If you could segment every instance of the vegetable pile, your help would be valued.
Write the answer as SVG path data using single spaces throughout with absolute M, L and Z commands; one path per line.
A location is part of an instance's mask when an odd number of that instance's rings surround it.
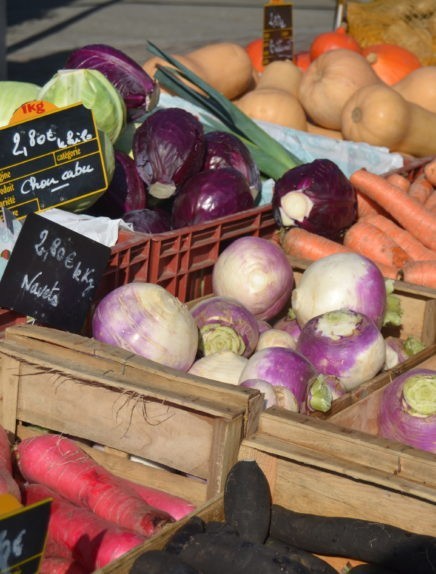
M 316 411 L 329 412 L 334 400 L 365 383 L 384 370 L 395 366 L 425 347 L 414 338 L 403 339 L 384 335 L 384 325 L 401 325 L 401 311 L 398 298 L 392 294 L 392 282 L 385 280 L 377 266 L 366 257 L 353 253 L 338 253 L 313 262 L 306 268 L 296 287 L 291 262 L 276 242 L 253 236 L 237 238 L 221 252 L 214 266 L 212 276 L 213 294 L 185 305 L 159 285 L 137 282 L 118 287 L 104 297 L 97 305 L 92 320 L 92 336 L 103 342 L 122 347 L 163 365 L 175 368 L 189 374 L 230 384 L 259 389 L 264 396 L 265 407 L 275 405 L 294 412 L 309 413 Z
M 89 574 L 117 559 L 130 550 L 142 544 L 163 526 L 180 519 L 193 511 L 195 507 L 188 501 L 159 490 L 135 483 L 115 475 L 96 462 L 75 441 L 58 434 L 47 433 L 27 438 L 15 443 L 12 449 L 6 432 L 0 425 L 1 457 L 1 475 L 0 494 L 10 493 L 25 506 L 52 498 L 45 551 L 40 572 L 53 574 L 57 572 L 70 572 L 80 574 Z
M 136 559 L 131 569 L 131 574 L 161 573 L 171 571 L 189 574 L 220 574 L 224 572 L 239 574 L 334 574 L 338 571 L 330 563 L 329 557 L 343 557 L 356 566 L 346 569 L 351 574 L 361 572 L 388 574 L 409 574 L 414 571 L 424 574 L 431 574 L 436 560 L 436 539 L 430 536 L 415 534 L 388 524 L 342 517 L 330 517 L 299 513 L 273 502 L 267 479 L 255 461 L 241 460 L 234 465 L 227 476 L 223 497 L 224 520 L 220 521 L 205 521 L 197 516 L 192 517 L 169 538 L 162 550 L 146 551 Z M 368 570 L 359 569 L 358 564 L 366 564 Z

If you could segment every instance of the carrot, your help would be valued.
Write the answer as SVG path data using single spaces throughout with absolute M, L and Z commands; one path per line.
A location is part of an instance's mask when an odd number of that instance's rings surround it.
M 426 210 L 436 215 L 436 188 L 428 198 L 425 204 L 425 206 Z
M 375 226 L 391 237 L 409 256 L 412 259 L 417 260 L 436 259 L 436 253 L 426 247 L 417 239 L 414 236 L 391 220 L 379 214 L 366 216 L 365 221 Z
M 344 237 L 344 245 L 358 253 L 386 265 L 394 267 L 401 268 L 410 258 L 407 254 L 391 237 L 374 225 L 370 223 L 365 219 L 360 219 L 347 230 Z
M 426 177 L 435 188 L 436 186 L 436 157 L 429 162 L 424 165 L 423 170 Z
M 392 173 L 388 175 L 387 175 L 385 179 L 390 183 L 393 185 L 395 185 L 404 192 L 408 192 L 410 186 L 410 182 L 408 178 L 403 175 L 399 173 Z
M 72 558 L 89 572 L 93 572 L 95 569 L 103 567 L 132 549 L 137 547 L 145 542 L 145 538 L 133 532 L 115 525 L 101 518 L 86 508 L 77 506 L 56 494 L 52 489 L 40 484 L 33 483 L 24 486 L 24 497 L 27 505 L 51 498 L 50 515 L 48 527 L 48 536 L 61 544 L 65 544 L 72 552 Z
M 419 203 L 424 204 L 433 191 L 433 186 L 423 173 L 412 181 L 409 187 L 408 193 L 409 197 L 416 199 Z
M 117 477 L 96 462 L 72 440 L 57 434 L 46 434 L 23 440 L 15 446 L 18 470 L 28 482 L 38 482 L 46 485 L 75 504 L 83 506 L 90 509 L 102 518 L 146 536 L 151 536 L 160 526 L 173 521 L 169 514 L 152 507 L 142 500 L 136 492 L 120 482 Z
M 436 289 L 436 260 L 424 260 L 422 261 L 415 261 L 405 264 L 402 269 L 402 277 L 404 281 L 418 285 L 428 287 L 432 289 Z
M 305 230 L 301 228 L 294 227 L 286 231 L 282 240 L 282 247 L 287 254 L 294 257 L 313 261 L 335 253 L 347 253 L 352 250 L 345 247 L 341 244 L 327 238 Z
M 377 213 L 385 214 L 386 212 L 372 200 L 366 196 L 358 190 L 356 190 L 357 204 L 357 212 L 358 218 L 364 217 L 364 216 Z
M 350 180 L 353 185 L 389 212 L 392 217 L 401 225 L 431 249 L 436 250 L 436 216 L 432 214 L 423 206 L 403 192 L 388 182 L 381 176 L 370 172 L 362 168 L 350 174 Z

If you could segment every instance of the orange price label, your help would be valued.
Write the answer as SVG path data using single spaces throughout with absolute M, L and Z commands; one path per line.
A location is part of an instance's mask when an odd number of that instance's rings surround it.
M 14 124 L 29 120 L 57 110 L 57 106 L 49 102 L 41 100 L 34 100 L 25 103 L 20 106 L 14 113 L 11 118 L 9 124 Z

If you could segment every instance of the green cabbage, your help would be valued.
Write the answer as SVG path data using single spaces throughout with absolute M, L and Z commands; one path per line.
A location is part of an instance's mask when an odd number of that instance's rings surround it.
M 8 125 L 13 113 L 24 103 L 37 99 L 37 95 L 41 87 L 33 83 L 17 81 L 0 81 L 0 126 L 4 126 Z
M 118 91 L 108 79 L 98 70 L 88 69 L 81 69 L 65 70 L 61 69 L 39 90 L 38 98 L 52 103 L 59 107 L 65 107 L 80 102 L 85 107 L 92 110 L 97 128 L 108 135 L 112 143 L 116 141 L 126 122 L 127 110 L 123 99 Z

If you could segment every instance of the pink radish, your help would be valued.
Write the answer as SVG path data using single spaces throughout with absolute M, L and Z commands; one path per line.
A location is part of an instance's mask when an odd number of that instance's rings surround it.
M 86 507 L 103 518 L 148 537 L 154 534 L 156 529 L 173 520 L 168 513 L 154 508 L 141 499 L 137 493 L 123 484 L 121 480 L 97 463 L 74 441 L 56 434 L 44 434 L 21 441 L 15 446 L 18 468 L 26 481 L 44 484 L 77 505 Z
M 86 508 L 77 506 L 57 495 L 54 491 L 47 487 L 39 484 L 27 484 L 24 491 L 26 505 L 52 497 L 48 534 L 53 541 L 66 545 L 71 550 L 73 559 L 90 571 L 103 567 L 132 549 L 144 543 L 145 538 L 131 531 L 119 527 L 99 517 Z

